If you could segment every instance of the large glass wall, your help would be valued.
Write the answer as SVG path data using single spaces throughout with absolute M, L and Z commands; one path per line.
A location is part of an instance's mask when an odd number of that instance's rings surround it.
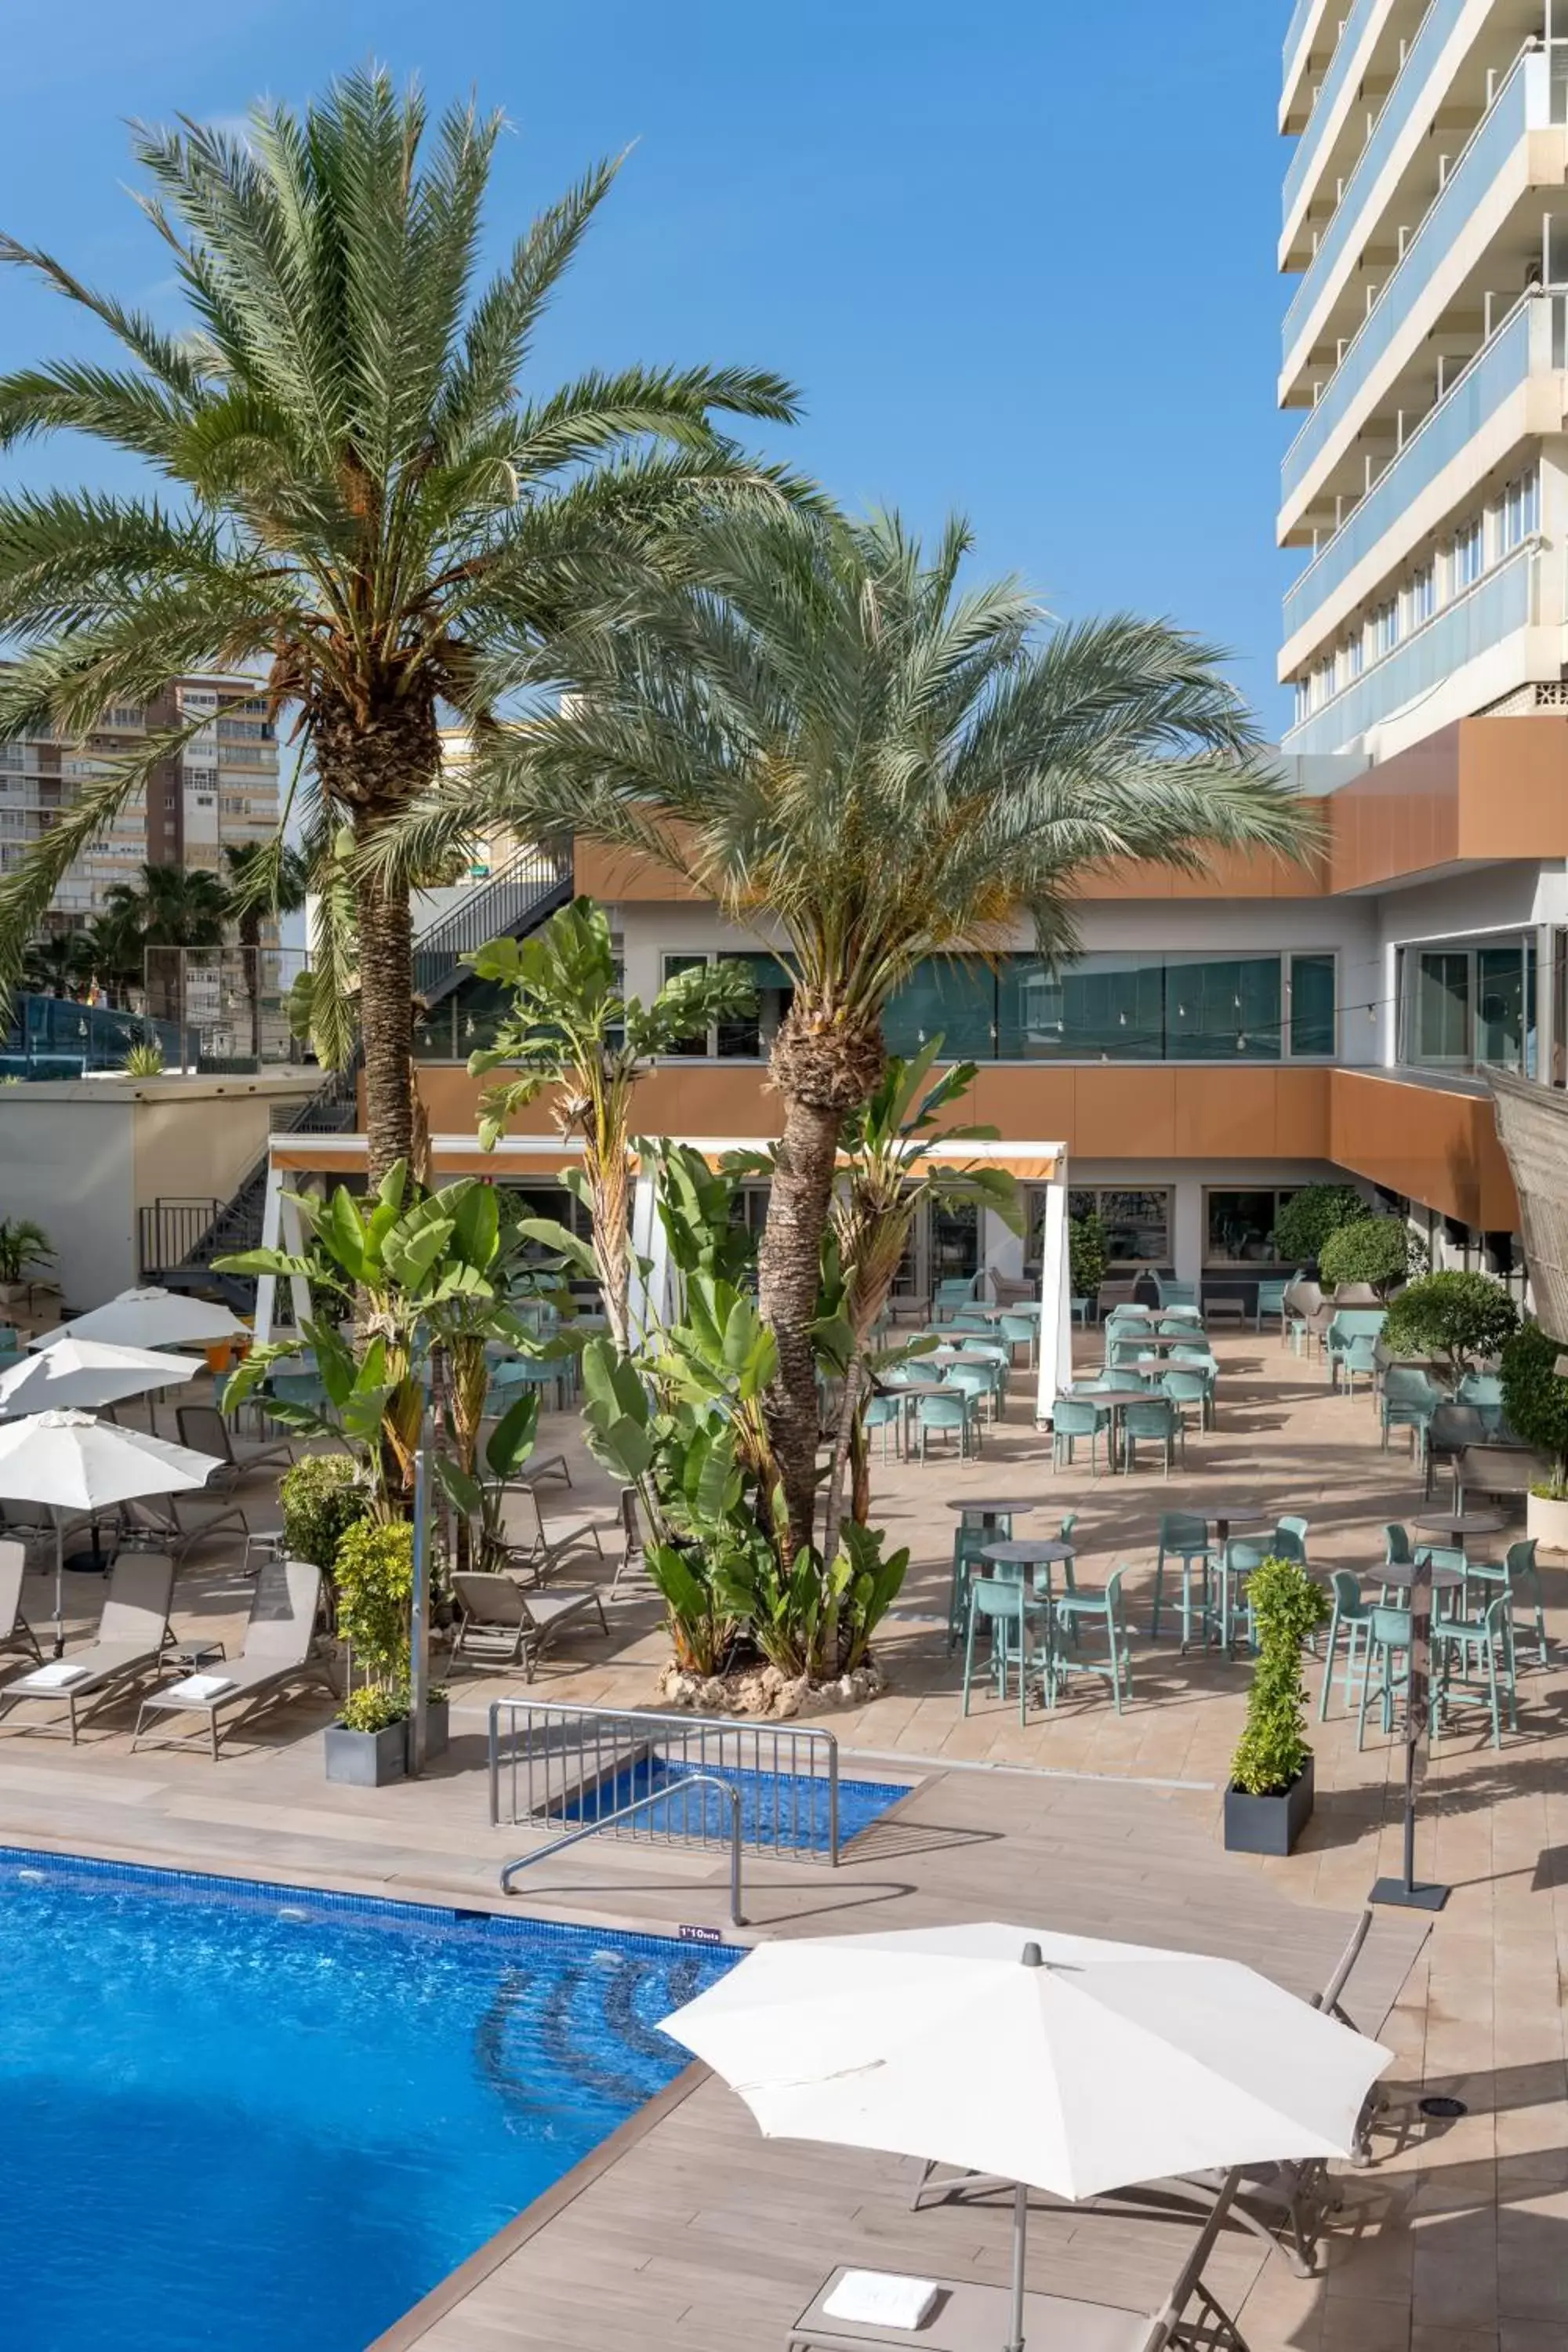
M 1406 1066 L 1454 1071 L 1489 1066 L 1535 1074 L 1536 943 L 1532 933 L 1484 943 L 1459 942 L 1405 947 L 1399 950 L 1399 1061 Z
M 1240 956 L 1096 951 L 1055 970 L 1036 957 L 1003 956 L 991 967 L 961 959 L 924 963 L 890 1005 L 884 1026 L 890 1048 L 909 1055 L 940 1033 L 949 1054 L 973 1059 L 1175 1061 L 1331 1057 L 1335 1045 L 1335 960 L 1332 954 Z

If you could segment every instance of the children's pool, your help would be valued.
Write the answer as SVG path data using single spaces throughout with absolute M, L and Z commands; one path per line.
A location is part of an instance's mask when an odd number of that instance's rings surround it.
M 0 1849 L 0 2248 L 5 2343 L 33 2352 L 357 2352 L 680 2071 L 686 2054 L 656 2030 L 656 2021 L 717 1979 L 740 1955 L 732 1950 Z

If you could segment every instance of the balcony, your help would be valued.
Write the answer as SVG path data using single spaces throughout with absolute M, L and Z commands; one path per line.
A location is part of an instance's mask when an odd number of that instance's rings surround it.
M 1531 540 L 1283 738 L 1282 749 L 1295 756 L 1350 748 L 1373 728 L 1436 691 L 1466 665 L 1537 621 L 1540 541 Z
M 1372 135 L 1356 163 L 1327 229 L 1285 315 L 1282 336 L 1284 367 L 1288 380 L 1298 373 L 1306 354 L 1295 352 L 1338 268 L 1364 243 L 1365 213 L 1370 199 L 1406 130 L 1430 117 L 1429 83 L 1449 39 L 1472 0 L 1433 0 L 1379 115 Z
M 1436 314 L 1452 299 L 1480 256 L 1467 260 L 1463 232 L 1477 215 L 1489 208 L 1500 225 L 1531 184 L 1528 133 L 1550 128 L 1553 110 L 1547 58 L 1543 51 L 1522 54 L 1461 154 L 1321 397 L 1287 452 L 1281 467 L 1281 538 L 1294 525 L 1319 478 L 1349 439 L 1375 390 L 1386 392 L 1400 366 L 1422 350 Z
M 1282 85 L 1287 107 L 1304 67 L 1311 35 L 1322 13 L 1323 0 L 1297 0 L 1284 40 L 1282 54 Z
M 1292 642 L 1325 608 L 1395 526 L 1440 479 L 1446 469 L 1535 381 L 1544 382 L 1562 367 L 1568 323 L 1568 299 L 1558 295 L 1525 297 L 1441 400 L 1424 417 L 1345 521 L 1292 584 L 1282 604 L 1287 668 L 1303 657 Z M 1562 429 L 1561 392 L 1554 402 L 1554 417 L 1543 429 Z M 1524 437 L 1531 424 L 1521 404 L 1518 437 Z
M 1288 228 L 1322 163 L 1331 127 L 1337 126 L 1341 101 L 1360 81 L 1377 18 L 1387 11 L 1391 0 L 1355 0 L 1345 19 L 1332 58 L 1284 178 L 1283 210 Z

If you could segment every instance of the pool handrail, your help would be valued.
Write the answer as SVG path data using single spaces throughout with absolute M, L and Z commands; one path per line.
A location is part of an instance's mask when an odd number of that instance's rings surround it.
M 672 1790 L 665 1788 L 646 1792 L 615 1811 L 552 1840 L 547 1845 L 510 1861 L 500 1872 L 501 1893 L 510 1895 L 514 1874 L 533 1864 L 558 1853 L 645 1807 L 671 1801 Z M 743 1927 L 742 1869 L 742 1824 L 740 1797 L 732 1783 L 711 1774 L 695 1774 L 679 1783 L 679 1793 L 700 1787 L 719 1791 L 727 1802 L 730 1819 L 729 1837 L 731 1862 L 731 1922 L 737 1927 Z

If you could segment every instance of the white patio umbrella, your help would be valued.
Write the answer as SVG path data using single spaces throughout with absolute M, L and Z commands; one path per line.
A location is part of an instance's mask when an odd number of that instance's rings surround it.
M 1026 2183 L 1075 2201 L 1117 2187 L 1214 2168 L 1350 2155 L 1361 2105 L 1392 2054 L 1237 1962 L 993 1923 L 942 1929 L 763 1944 L 663 2026 L 737 2090 L 767 2136 L 808 2138 L 921 2158 L 1016 2182 L 1011 2352 L 1021 2348 Z
M 245 1335 L 247 1328 L 226 1307 L 155 1286 L 131 1289 L 28 1343 L 33 1350 L 47 1349 L 71 1339 L 148 1349 L 214 1342 Z
M 56 1535 L 56 1655 L 63 1653 L 63 1550 L 65 1520 L 73 1514 L 89 1513 L 120 1502 L 202 1487 L 216 1465 L 215 1458 L 173 1444 L 147 1433 L 102 1422 L 82 1411 L 47 1411 L 0 1426 L 0 1498 L 47 1505 L 53 1513 Z
M 189 1381 L 206 1368 L 201 1360 L 79 1339 L 69 1330 L 57 1344 L 0 1372 L 0 1416 L 11 1417 L 40 1411 L 97 1408 Z

